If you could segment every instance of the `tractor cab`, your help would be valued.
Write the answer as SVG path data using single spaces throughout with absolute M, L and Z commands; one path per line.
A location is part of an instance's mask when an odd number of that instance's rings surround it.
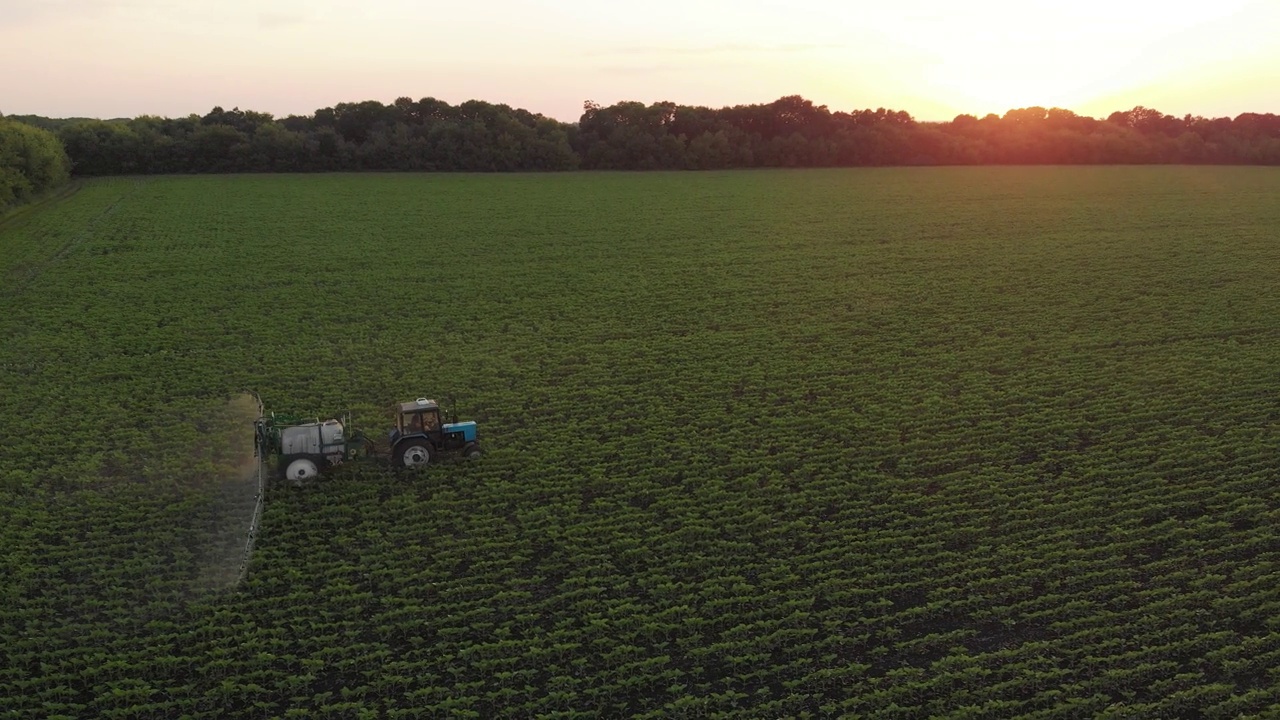
M 396 429 L 401 437 L 422 434 L 435 435 L 441 430 L 441 419 L 439 406 L 434 400 L 420 398 L 414 401 L 399 404 L 398 409 Z

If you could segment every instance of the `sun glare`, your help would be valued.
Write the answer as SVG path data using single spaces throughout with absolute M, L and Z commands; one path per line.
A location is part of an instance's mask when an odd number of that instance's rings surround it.
M 1136 90 L 1174 84 L 1191 68 L 1227 55 L 1250 32 L 1239 19 L 1248 0 L 1228 0 L 1190 12 L 1179 8 L 1153 14 L 1144 6 L 1097 0 L 1066 3 L 1026 0 L 1016 3 L 994 0 L 977 0 L 962 11 L 942 17 L 925 4 L 904 0 L 908 8 L 885 20 L 884 29 L 902 50 L 923 59 L 917 76 L 909 79 L 919 86 L 918 92 L 962 113 L 980 114 L 1030 106 L 1059 107 L 1076 110 L 1108 99 L 1132 95 Z
M 1111 93 L 1125 83 L 1123 70 L 1109 76 L 1103 63 L 1063 62 L 1047 57 L 1015 58 L 996 52 L 977 52 L 967 57 L 941 64 L 928 74 L 927 80 L 940 102 L 948 103 L 965 112 L 979 114 L 993 112 L 1000 114 L 1009 109 L 1035 106 L 1077 108 L 1101 96 Z
M 1072 15 L 1030 16 L 1020 14 L 1006 16 L 1002 22 L 988 18 L 984 23 L 974 22 L 939 45 L 936 61 L 925 80 L 941 100 L 948 100 L 972 113 L 1001 112 L 1009 109 L 1033 106 L 1075 108 L 1129 85 L 1142 82 L 1148 70 L 1143 67 L 1140 47 L 1118 43 L 1114 31 Z

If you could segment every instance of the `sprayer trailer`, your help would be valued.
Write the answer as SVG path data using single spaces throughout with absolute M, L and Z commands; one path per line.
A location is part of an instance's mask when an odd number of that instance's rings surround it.
M 292 416 L 273 413 L 259 418 L 255 423 L 255 438 L 258 458 L 265 463 L 274 459 L 275 473 L 279 479 L 300 483 L 316 478 L 322 471 L 335 465 L 368 454 L 368 442 L 359 432 L 348 436 L 345 423 L 337 419 L 322 420 L 307 420 Z

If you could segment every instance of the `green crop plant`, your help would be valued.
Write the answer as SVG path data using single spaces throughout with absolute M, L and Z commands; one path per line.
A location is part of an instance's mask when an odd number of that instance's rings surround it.
M 0 227 L 0 576 L 0 717 L 574 716 L 981 717 L 1264 715 L 1277 701 L 1276 486 L 1280 174 L 1265 168 L 1094 167 L 469 176 L 401 175 L 234 176 L 98 180 Z M 350 409 L 354 426 L 380 433 L 391 401 L 453 394 L 489 437 L 485 459 L 406 475 L 378 462 L 347 464 L 308 488 L 269 488 L 247 581 L 217 585 L 224 478 L 240 428 L 219 408 L 247 387 L 269 405 L 320 414 Z

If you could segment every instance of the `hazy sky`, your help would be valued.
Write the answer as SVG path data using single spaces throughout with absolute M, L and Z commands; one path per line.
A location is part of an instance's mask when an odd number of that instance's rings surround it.
M 1280 112 L 1280 0 L 964 0 L 646 0 L 642 2 L 503 0 L 476 1 L 335 0 L 0 0 L 0 113 L 102 117 L 204 114 L 214 106 L 301 115 L 339 102 L 433 96 L 455 104 L 472 98 L 504 103 L 573 122 L 587 99 L 606 105 L 620 100 L 661 101 L 714 106 L 767 102 L 795 93 L 836 110 L 884 107 L 905 110 L 921 120 L 945 120 L 963 112 L 980 115 L 1034 105 L 1063 107 L 1097 117 L 1141 104 L 1177 115 L 1233 116 L 1242 112 Z

